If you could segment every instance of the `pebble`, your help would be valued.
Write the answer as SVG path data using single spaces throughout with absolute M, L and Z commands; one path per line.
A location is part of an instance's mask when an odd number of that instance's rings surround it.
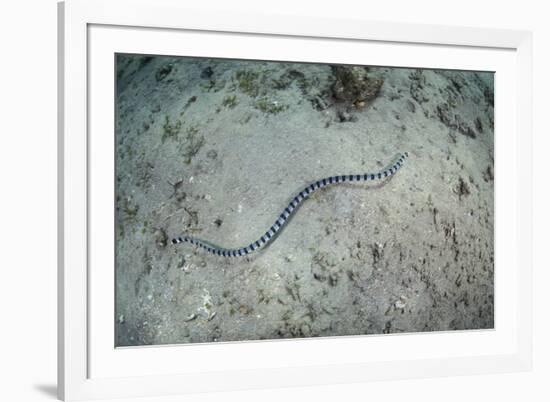
M 397 309 L 402 309 L 406 307 L 406 297 L 402 296 L 401 296 L 399 300 L 397 300 L 394 304 Z
M 183 320 L 186 322 L 188 322 L 193 320 L 198 316 L 194 313 L 193 313 L 188 316 L 188 317 Z

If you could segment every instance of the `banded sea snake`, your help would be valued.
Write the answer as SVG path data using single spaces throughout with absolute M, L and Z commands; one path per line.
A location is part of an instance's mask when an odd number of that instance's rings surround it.
M 171 242 L 175 245 L 176 244 L 187 242 L 202 248 L 208 252 L 219 256 L 228 257 L 237 257 L 244 256 L 267 245 L 285 225 L 289 218 L 301 203 L 317 190 L 324 187 L 340 183 L 358 181 L 371 181 L 378 180 L 392 176 L 401 168 L 408 155 L 407 151 L 399 156 L 395 163 L 388 168 L 376 173 L 368 173 L 364 174 L 332 176 L 318 180 L 312 183 L 299 192 L 290 202 L 266 233 L 262 235 L 259 239 L 245 247 L 232 249 L 228 249 L 215 246 L 206 241 L 185 235 L 173 238 Z

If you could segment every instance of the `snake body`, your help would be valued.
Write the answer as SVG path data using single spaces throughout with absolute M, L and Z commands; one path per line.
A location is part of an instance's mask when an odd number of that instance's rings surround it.
M 362 174 L 333 176 L 321 179 L 314 182 L 307 186 L 294 197 L 269 229 L 257 240 L 245 247 L 232 249 L 218 247 L 206 241 L 185 235 L 178 237 L 172 238 L 172 244 L 177 244 L 187 242 L 203 249 L 210 253 L 220 256 L 227 257 L 238 257 L 247 255 L 257 250 L 266 246 L 285 225 L 290 217 L 300 204 L 314 192 L 319 189 L 328 186 L 346 182 L 363 181 L 371 181 L 383 179 L 394 175 L 402 166 L 405 160 L 409 156 L 407 152 L 400 155 L 399 159 L 390 167 L 376 173 L 370 173 Z

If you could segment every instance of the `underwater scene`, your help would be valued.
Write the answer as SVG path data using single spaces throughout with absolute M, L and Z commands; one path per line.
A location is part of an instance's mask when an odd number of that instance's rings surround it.
M 484 329 L 494 329 L 494 73 L 488 72 L 120 54 L 116 56 L 115 129 L 115 347 L 134 346 Z

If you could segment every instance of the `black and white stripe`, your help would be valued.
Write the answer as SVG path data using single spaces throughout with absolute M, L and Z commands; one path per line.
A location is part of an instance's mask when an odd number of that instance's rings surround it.
M 202 248 L 208 252 L 217 255 L 225 257 L 237 257 L 246 255 L 258 249 L 263 247 L 272 240 L 276 233 L 282 229 L 291 215 L 305 199 L 319 188 L 344 182 L 363 181 L 369 181 L 378 180 L 392 176 L 401 168 L 409 154 L 405 151 L 392 166 L 382 171 L 375 173 L 370 173 L 359 175 L 349 175 L 333 176 L 321 179 L 307 186 L 294 197 L 269 229 L 257 240 L 243 248 L 231 249 L 220 248 L 209 243 L 186 235 L 172 239 L 172 244 L 177 244 L 187 242 Z

